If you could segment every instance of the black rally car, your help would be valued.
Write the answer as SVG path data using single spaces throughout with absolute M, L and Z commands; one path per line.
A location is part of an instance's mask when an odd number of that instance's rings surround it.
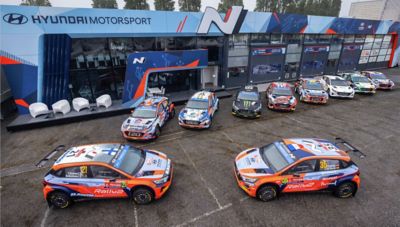
M 256 118 L 260 117 L 261 113 L 262 106 L 261 103 L 261 97 L 256 86 L 245 86 L 245 87 L 239 90 L 236 95 L 232 105 L 232 113 L 234 116 L 238 116 L 252 118 Z

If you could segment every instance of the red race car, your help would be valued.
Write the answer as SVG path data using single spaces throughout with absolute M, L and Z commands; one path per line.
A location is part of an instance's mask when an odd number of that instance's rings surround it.
M 271 109 L 285 110 L 294 111 L 296 107 L 297 103 L 297 100 L 290 85 L 288 83 L 282 82 L 272 82 L 269 86 L 266 91 L 266 96 L 268 103 L 268 108 Z

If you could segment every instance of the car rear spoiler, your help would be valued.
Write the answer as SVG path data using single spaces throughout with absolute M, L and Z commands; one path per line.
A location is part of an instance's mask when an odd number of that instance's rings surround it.
M 352 152 L 356 154 L 359 158 L 365 158 L 366 156 L 365 154 L 355 147 L 348 142 L 343 139 L 339 137 L 336 137 L 335 140 L 335 145 L 339 144 L 343 144 L 348 150 L 345 150 L 346 153 Z
M 51 159 L 60 151 L 65 151 L 65 145 L 60 145 L 58 146 L 50 152 L 35 165 L 39 168 L 43 167 L 50 159 Z M 54 161 L 56 160 L 55 158 Z

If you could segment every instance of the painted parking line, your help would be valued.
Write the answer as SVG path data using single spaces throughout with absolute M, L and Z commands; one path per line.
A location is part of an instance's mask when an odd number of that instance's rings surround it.
M 220 203 L 212 189 L 211 189 L 207 183 L 207 182 L 203 177 L 201 173 L 199 171 L 196 165 L 190 157 L 186 150 L 178 140 L 178 144 L 179 146 L 182 150 L 185 155 L 192 165 L 194 169 L 207 189 L 214 199 L 217 204 L 220 210 L 222 207 Z
M 50 208 L 48 206 L 41 221 L 40 227 L 41 225 L 41 227 L 45 227 L 46 226 L 46 222 L 50 212 Z

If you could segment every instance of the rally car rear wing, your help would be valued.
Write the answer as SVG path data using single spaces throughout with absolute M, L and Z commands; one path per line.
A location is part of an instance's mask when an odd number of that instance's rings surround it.
M 65 151 L 65 145 L 60 145 L 58 146 L 50 152 L 35 165 L 39 168 L 43 167 L 50 159 L 51 159 L 60 151 Z M 54 161 L 56 160 L 55 158 Z
M 348 150 L 343 150 L 347 153 L 352 152 L 357 155 L 357 156 L 361 158 L 365 158 L 366 156 L 365 154 L 355 147 L 348 142 L 343 139 L 339 137 L 336 137 L 335 140 L 335 145 L 341 144 L 345 146 L 347 149 Z

